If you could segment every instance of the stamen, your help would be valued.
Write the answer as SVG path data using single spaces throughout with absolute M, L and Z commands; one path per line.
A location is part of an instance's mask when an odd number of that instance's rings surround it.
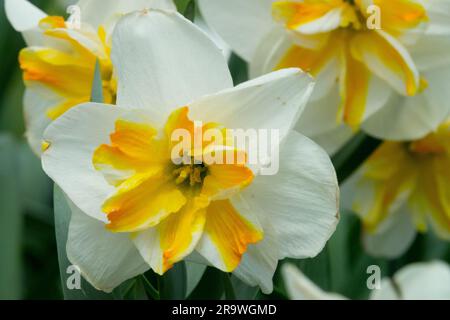
M 179 185 L 185 182 L 189 181 L 189 186 L 193 187 L 197 184 L 202 184 L 207 172 L 207 168 L 202 164 L 195 164 L 193 165 L 185 165 L 174 170 L 172 173 L 173 176 L 176 177 L 175 184 Z

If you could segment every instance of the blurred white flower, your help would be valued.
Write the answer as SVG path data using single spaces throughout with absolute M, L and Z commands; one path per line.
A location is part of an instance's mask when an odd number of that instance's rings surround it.
M 49 16 L 26 0 L 5 0 L 5 8 L 8 19 L 16 30 L 21 32 L 28 46 L 20 52 L 19 60 L 26 86 L 24 101 L 24 110 L 27 130 L 26 134 L 31 147 L 38 156 L 41 152 L 42 134 L 49 123 L 77 104 L 90 101 L 96 61 L 100 63 L 101 73 L 103 84 L 103 96 L 106 103 L 114 103 L 116 98 L 116 78 L 114 69 L 110 59 L 110 38 L 116 22 L 123 14 L 139 9 L 147 8 L 176 9 L 172 0 L 111 0 L 107 1 L 87 0 L 79 0 L 74 8 L 79 9 L 79 16 L 71 16 L 76 20 L 80 17 L 80 29 L 75 25 L 71 26 L 61 16 Z
M 199 0 L 201 11 L 208 24 L 243 58 L 250 63 L 251 77 L 286 67 L 298 67 L 312 74 L 318 81 L 311 100 L 297 126 L 298 130 L 322 143 L 328 149 L 332 151 L 350 137 L 352 132 L 344 123 L 356 130 L 361 126 L 367 132 L 377 137 L 394 140 L 419 138 L 438 127 L 450 111 L 450 92 L 447 85 L 450 80 L 450 59 L 447 53 L 450 49 L 450 0 L 354 0 L 294 0 L 286 1 L 264 0 Z M 374 12 L 373 5 L 380 9 L 379 21 L 380 29 L 373 28 Z
M 386 278 L 382 280 L 380 289 L 372 291 L 370 298 L 372 300 L 450 300 L 450 268 L 448 264 L 439 261 L 423 263 L 416 263 L 408 265 L 400 270 L 391 278 Z M 288 294 L 292 300 L 343 300 L 348 299 L 342 295 L 325 292 L 318 287 L 310 280 L 297 268 L 289 263 L 283 266 L 282 272 Z
M 70 200 L 73 210 L 67 245 L 68 258 L 96 288 L 109 291 L 127 279 L 141 273 L 150 267 L 161 275 L 174 264 L 185 258 L 231 272 L 250 285 L 260 286 L 265 293 L 272 292 L 272 278 L 279 260 L 287 257 L 302 258 L 315 256 L 321 251 L 338 223 L 338 187 L 333 167 L 326 153 L 310 140 L 290 130 L 300 115 L 313 89 L 312 79 L 297 68 L 275 72 L 233 88 L 227 64 L 221 52 L 201 30 L 177 13 L 159 10 L 149 10 L 126 15 L 116 26 L 113 37 L 112 58 L 118 77 L 117 106 L 88 103 L 73 108 L 54 121 L 45 132 L 46 150 L 42 156 L 44 170 L 62 189 Z M 234 129 L 275 129 L 280 131 L 280 170 L 275 176 L 263 176 L 246 165 L 213 164 L 175 165 L 171 159 L 170 138 L 175 129 L 184 128 L 193 133 L 193 120 L 203 122 L 204 126 Z M 214 149 L 230 150 L 214 143 Z

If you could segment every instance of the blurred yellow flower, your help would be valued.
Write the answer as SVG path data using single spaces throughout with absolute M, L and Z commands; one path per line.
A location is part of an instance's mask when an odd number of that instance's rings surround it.
M 19 59 L 26 87 L 26 91 L 24 99 L 24 107 L 27 129 L 27 137 L 31 146 L 36 154 L 40 154 L 42 135 L 49 123 L 59 117 L 69 109 L 81 103 L 90 101 L 96 61 L 99 61 L 103 88 L 103 98 L 106 103 L 115 103 L 116 93 L 116 77 L 110 57 L 110 38 L 116 22 L 121 15 L 138 9 L 153 8 L 176 9 L 172 0 L 148 0 L 110 1 L 80 0 L 76 5 L 79 9 L 78 24 L 66 22 L 62 16 L 49 16 L 26 0 L 5 0 L 5 6 L 7 15 L 14 28 L 22 33 L 28 46 L 20 52 Z
M 408 142 L 397 142 L 387 141 L 382 144 L 366 162 L 352 180 L 354 184 L 352 193 L 353 201 L 353 210 L 362 218 L 364 229 L 367 233 L 366 244 L 371 252 L 378 255 L 397 256 L 408 248 L 417 231 L 425 233 L 428 229 L 428 224 L 432 226 L 436 234 L 443 239 L 450 240 L 450 122 L 445 122 L 434 132 L 421 139 Z
M 450 75 L 450 60 L 446 54 L 450 49 L 450 1 L 384 0 L 290 0 L 286 1 L 258 0 L 239 1 L 199 0 L 200 7 L 206 20 L 250 66 L 251 77 L 286 67 L 298 67 L 312 74 L 317 80 L 315 91 L 303 117 L 296 128 L 307 135 L 324 142 L 324 146 L 342 143 L 349 135 L 349 127 L 356 129 L 362 128 L 374 136 L 392 140 L 416 139 L 435 129 L 445 119 L 450 107 L 441 103 L 449 99 L 449 90 L 444 89 L 444 83 L 448 83 Z M 342 139 L 337 139 L 337 133 L 342 134 Z M 343 122 L 349 126 L 339 125 Z

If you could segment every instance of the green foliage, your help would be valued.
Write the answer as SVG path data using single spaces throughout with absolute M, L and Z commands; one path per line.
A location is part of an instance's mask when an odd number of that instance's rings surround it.
M 61 189 L 55 185 L 54 190 L 54 204 L 55 226 L 56 239 L 57 245 L 59 266 L 61 279 L 61 284 L 65 300 L 80 300 L 84 299 L 101 300 L 105 300 L 114 299 L 113 294 L 108 294 L 98 291 L 83 279 L 81 285 L 81 290 L 70 290 L 67 286 L 67 281 L 70 275 L 67 273 L 67 269 L 71 264 L 67 257 L 66 248 L 70 219 L 71 219 L 71 210 L 67 201 L 66 197 Z
M 343 183 L 353 172 L 357 170 L 362 163 L 374 152 L 381 142 L 380 140 L 369 136 L 362 132 L 359 132 L 348 142 L 332 157 L 332 161 L 335 167 L 337 173 L 339 184 Z
M 101 72 L 100 62 L 97 60 L 95 65 L 93 83 L 92 82 L 91 98 L 91 102 L 99 103 L 103 103 L 104 102 L 103 91 L 102 79 Z
M 16 157 L 18 146 L 17 142 L 9 135 L 0 135 L 0 262 L 1 266 L 0 279 L 0 299 L 18 299 L 22 297 L 22 279 L 21 268 L 22 264 L 21 245 L 23 228 L 23 219 L 20 204 L 20 199 L 18 190 L 19 186 L 16 176 L 18 165 L 17 167 Z

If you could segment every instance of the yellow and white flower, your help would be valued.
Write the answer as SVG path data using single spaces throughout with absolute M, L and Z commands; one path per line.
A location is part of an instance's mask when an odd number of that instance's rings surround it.
M 110 1 L 80 0 L 77 4 L 80 15 L 72 18 L 80 19 L 78 27 L 76 23 L 72 26 L 59 16 L 49 16 L 26 0 L 5 0 L 5 9 L 9 20 L 15 29 L 22 33 L 28 47 L 20 51 L 19 60 L 26 86 L 26 90 L 24 98 L 24 109 L 27 131 L 26 135 L 31 146 L 37 155 L 41 153 L 40 147 L 43 133 L 48 124 L 57 118 L 69 109 L 78 104 L 90 101 L 96 61 L 100 63 L 101 73 L 103 84 L 103 96 L 106 103 L 114 103 L 116 98 L 116 76 L 110 57 L 110 38 L 116 22 L 123 14 L 139 9 L 149 8 L 176 9 L 172 0 L 130 0 L 124 1 L 118 0 Z
M 361 127 L 372 135 L 385 139 L 397 140 L 418 138 L 437 128 L 449 112 L 450 105 L 441 103 L 450 99 L 448 87 L 450 71 L 450 59 L 447 53 L 450 49 L 450 0 L 294 0 L 286 1 L 264 0 L 199 0 L 201 10 L 208 24 L 219 33 L 240 56 L 250 63 L 251 77 L 286 67 L 298 67 L 312 74 L 318 81 L 311 101 L 297 127 L 302 132 L 321 141 L 325 138 L 330 139 L 329 144 L 337 143 L 352 134 L 350 129 L 343 127 L 335 128 L 342 122 L 354 129 Z M 375 15 L 374 6 L 379 9 L 379 26 L 372 26 Z
M 408 265 L 400 270 L 391 278 L 383 278 L 380 284 L 380 289 L 373 290 L 370 296 L 370 300 L 446 300 L 450 299 L 450 269 L 449 265 L 441 261 L 435 261 L 424 263 L 416 263 Z M 309 279 L 297 268 L 290 264 L 285 264 L 282 270 L 283 276 L 289 297 L 293 300 L 346 300 L 347 298 L 341 295 L 324 291 L 316 285 Z
M 313 86 L 311 78 L 297 69 L 288 69 L 269 74 L 233 88 L 231 76 L 222 53 L 203 32 L 176 12 L 149 10 L 128 14 L 117 25 L 113 34 L 112 57 L 118 76 L 117 106 L 89 103 L 74 107 L 54 121 L 46 131 L 42 159 L 44 170 L 62 189 L 70 200 L 73 210 L 69 231 L 67 249 L 69 260 L 80 268 L 87 279 L 97 288 L 108 291 L 127 279 L 151 268 L 161 275 L 174 264 L 185 258 L 214 266 L 226 272 L 232 272 L 251 285 L 259 285 L 264 292 L 272 292 L 272 277 L 279 259 L 287 257 L 304 258 L 318 254 L 334 231 L 338 220 L 338 187 L 334 170 L 326 153 L 310 140 L 291 130 L 311 93 Z M 204 128 L 255 129 L 277 129 L 280 134 L 280 169 L 277 175 L 263 176 L 246 164 L 217 164 L 175 165 L 171 158 L 171 136 L 176 129 L 184 129 L 196 135 L 194 121 L 202 121 Z M 225 150 L 232 153 L 249 152 L 224 142 L 195 149 L 194 154 L 206 154 L 214 150 Z
M 421 139 L 408 142 L 400 142 L 386 141 L 377 149 L 365 163 L 343 187 L 343 191 L 347 197 L 351 198 L 351 208 L 362 218 L 365 234 L 365 245 L 367 250 L 374 255 L 380 256 L 395 257 L 403 253 L 410 245 L 414 239 L 417 231 L 426 232 L 430 224 L 437 235 L 444 240 L 450 240 L 450 132 L 450 122 L 446 122 L 439 127 L 437 131 L 432 133 Z

